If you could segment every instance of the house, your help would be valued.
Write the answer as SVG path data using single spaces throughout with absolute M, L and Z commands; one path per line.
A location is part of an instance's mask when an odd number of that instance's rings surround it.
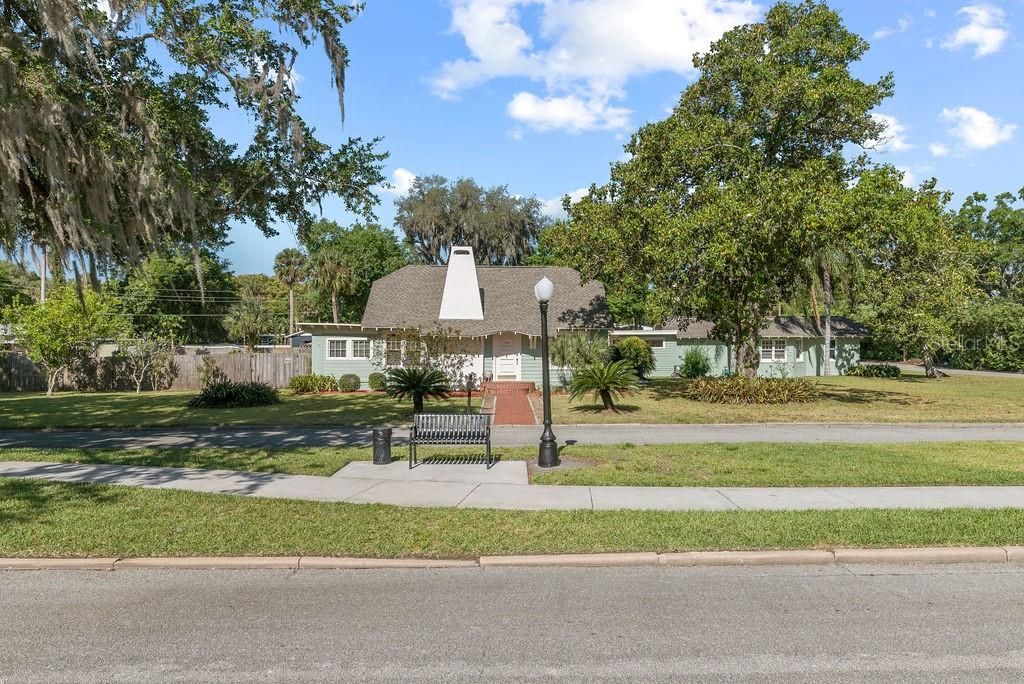
M 555 285 L 548 315 L 550 334 L 572 331 L 591 331 L 605 336 L 612 328 L 603 286 L 595 281 L 581 282 L 580 274 L 571 268 L 548 266 L 477 266 L 471 247 L 453 247 L 447 266 L 410 265 L 373 282 L 362 320 L 359 324 L 300 323 L 298 328 L 312 337 L 312 372 L 336 376 L 356 374 L 366 389 L 370 373 L 401 363 L 402 354 L 400 332 L 407 329 L 434 330 L 440 328 L 454 331 L 462 342 L 471 362 L 466 370 L 484 379 L 541 382 L 540 313 L 532 288 L 545 276 Z
M 867 335 L 867 329 L 846 317 L 832 317 L 832 336 L 829 353 L 825 353 L 823 332 L 809 319 L 796 316 L 780 316 L 767 321 L 761 332 L 759 376 L 794 377 L 823 375 L 826 357 L 830 365 L 830 374 L 837 375 L 860 362 L 860 340 Z M 651 377 L 668 377 L 682 364 L 682 359 L 690 349 L 701 348 L 711 361 L 713 375 L 720 375 L 731 369 L 731 350 L 727 344 L 709 338 L 712 325 L 708 321 L 692 320 L 682 322 L 674 320 L 658 328 L 638 330 L 615 330 L 610 334 L 613 340 L 631 336 L 642 337 L 653 349 L 657 367 Z

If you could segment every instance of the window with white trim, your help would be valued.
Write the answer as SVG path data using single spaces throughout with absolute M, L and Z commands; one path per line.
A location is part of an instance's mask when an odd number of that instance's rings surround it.
M 370 359 L 370 341 L 366 339 L 354 339 L 351 341 L 352 347 L 351 357 L 355 359 Z
M 665 343 L 665 339 L 651 339 L 649 338 L 646 340 L 649 347 L 653 349 L 659 349 L 664 347 Z
M 389 339 L 386 341 L 385 360 L 385 365 L 389 367 L 397 367 L 402 365 L 402 340 L 398 339 Z
M 762 362 L 769 362 L 786 361 L 786 341 L 783 339 L 762 339 L 760 349 L 760 358 Z
M 837 340 L 833 337 L 830 341 L 829 350 L 829 360 L 835 361 L 837 357 Z
M 327 359 L 342 359 L 347 358 L 347 340 L 343 339 L 327 339 Z

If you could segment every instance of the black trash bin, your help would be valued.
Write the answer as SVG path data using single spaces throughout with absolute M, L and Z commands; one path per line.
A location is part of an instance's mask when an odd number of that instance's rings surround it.
M 391 445 L 392 435 L 392 428 L 381 426 L 372 428 L 373 458 L 373 465 L 386 465 L 392 463 Z

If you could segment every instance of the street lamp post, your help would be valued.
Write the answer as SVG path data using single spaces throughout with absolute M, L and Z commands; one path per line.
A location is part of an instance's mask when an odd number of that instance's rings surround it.
M 549 360 L 548 330 L 547 319 L 548 304 L 553 294 L 554 285 L 547 277 L 543 277 L 535 286 L 534 293 L 540 307 L 541 321 L 542 384 L 543 408 L 543 421 L 544 429 L 540 439 L 538 461 L 538 466 L 542 468 L 551 468 L 560 465 L 557 441 L 552 429 Z

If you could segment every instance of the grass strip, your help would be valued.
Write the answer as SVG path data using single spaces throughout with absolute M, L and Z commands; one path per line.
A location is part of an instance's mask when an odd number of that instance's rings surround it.
M 39 557 L 239 555 L 349 555 L 371 557 L 469 558 L 489 554 L 563 553 L 650 551 L 831 548 L 835 547 L 982 546 L 1024 544 L 1024 510 L 874 510 L 775 512 L 514 511 L 404 508 L 376 505 L 303 502 L 99 485 L 54 483 L 30 480 L 0 479 L 0 557 Z

